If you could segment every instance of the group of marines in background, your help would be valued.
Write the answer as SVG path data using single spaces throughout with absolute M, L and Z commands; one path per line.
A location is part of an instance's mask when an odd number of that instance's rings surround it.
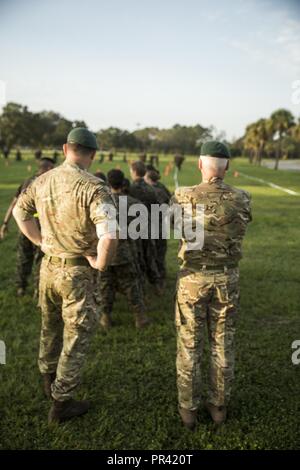
M 147 297 L 147 284 L 153 287 L 153 293 L 159 296 L 163 294 L 166 278 L 166 262 L 167 240 L 161 237 L 153 241 L 150 237 L 146 240 L 139 239 L 135 240 L 129 239 L 119 241 L 117 253 L 108 269 L 98 275 L 98 290 L 96 296 L 99 302 L 100 324 L 106 331 L 113 326 L 112 313 L 115 297 L 117 292 L 125 294 L 128 304 L 134 315 L 137 328 L 145 327 L 150 323 L 150 319 L 145 315 L 146 308 L 145 301 Z M 147 208 L 150 217 L 151 204 L 169 204 L 171 194 L 167 187 L 160 181 L 160 172 L 152 163 L 146 164 L 144 154 L 140 154 L 139 160 L 130 163 L 130 172 L 132 183 L 119 168 L 110 170 L 106 175 L 101 171 L 96 171 L 95 176 L 108 185 L 118 210 L 120 196 L 126 199 L 128 209 L 134 204 L 144 204 Z M 16 280 L 17 296 L 22 297 L 26 292 L 30 275 L 33 274 L 34 290 L 34 298 L 38 299 L 39 273 L 43 252 L 26 237 L 23 233 L 19 231 L 17 249 Z M 13 210 L 20 195 L 37 177 L 54 168 L 57 158 L 57 151 L 55 158 L 44 156 L 40 150 L 34 154 L 39 168 L 34 175 L 24 181 L 18 188 L 7 210 L 2 224 L 0 228 L 0 239 L 5 239 Z M 133 218 L 128 217 L 128 225 Z M 150 219 L 147 223 L 150 229 Z M 112 161 L 111 156 L 108 161 Z

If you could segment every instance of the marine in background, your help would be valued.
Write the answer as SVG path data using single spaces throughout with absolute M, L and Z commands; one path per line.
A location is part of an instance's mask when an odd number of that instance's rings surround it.
M 163 288 L 165 283 L 166 277 L 166 262 L 167 244 L 167 240 L 164 236 L 163 227 L 165 223 L 161 214 L 160 213 L 159 226 L 159 238 L 155 240 L 156 248 L 156 261 L 158 269 L 161 282 L 161 287 Z M 154 189 L 159 204 L 164 204 L 169 205 L 171 194 L 165 185 L 159 181 L 160 177 L 160 173 L 156 168 L 151 165 L 147 165 L 146 169 L 147 169 L 144 179 L 146 183 L 150 185 Z
M 116 253 L 114 257 L 105 271 L 98 274 L 99 307 L 101 315 L 100 320 L 101 326 L 106 330 L 110 329 L 113 325 L 112 318 L 113 307 L 115 299 L 116 293 L 119 292 L 125 295 L 130 309 L 134 315 L 136 328 L 143 328 L 149 324 L 150 320 L 145 314 L 144 296 L 139 267 L 136 241 L 129 238 L 123 239 L 120 237 Z M 121 196 L 128 212 L 130 205 L 140 202 L 124 194 L 122 190 L 124 175 L 122 171 L 118 169 L 111 169 L 107 175 L 107 181 L 111 190 L 112 196 L 116 204 L 118 215 L 120 210 L 120 198 Z M 128 225 L 133 219 L 127 216 L 127 220 L 126 233 Z M 119 231 L 123 231 L 119 221 Z
M 19 232 L 17 244 L 16 284 L 17 292 L 17 296 L 23 296 L 26 292 L 29 277 L 34 270 L 34 284 L 35 290 L 34 295 L 36 298 L 38 293 L 39 275 L 40 265 L 43 255 L 42 251 L 34 244 L 21 232 Z M 36 174 L 27 179 L 18 187 L 17 191 L 8 208 L 0 229 L 0 239 L 3 240 L 7 234 L 9 223 L 12 217 L 12 213 L 15 206 L 20 195 L 37 177 L 54 168 L 54 164 L 53 160 L 47 157 L 42 157 L 38 162 L 38 169 Z
M 131 164 L 130 171 L 132 182 L 128 193 L 143 204 L 147 210 L 148 218 L 148 229 L 147 238 L 141 239 L 141 242 L 143 250 L 143 255 L 145 267 L 145 275 L 151 285 L 154 286 L 157 293 L 161 294 L 162 292 L 159 273 L 157 263 L 156 245 L 155 240 L 151 240 L 151 206 L 154 204 L 159 204 L 156 194 L 153 188 L 145 182 L 144 177 L 146 173 L 146 165 L 141 161 L 136 161 Z

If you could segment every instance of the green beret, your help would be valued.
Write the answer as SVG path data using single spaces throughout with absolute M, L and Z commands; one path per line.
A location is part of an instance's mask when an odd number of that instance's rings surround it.
M 209 141 L 207 142 L 202 144 L 201 149 L 200 155 L 204 155 L 209 156 L 223 158 L 229 159 L 231 156 L 229 148 L 226 145 L 221 142 L 217 141 Z
M 85 128 L 81 127 L 79 127 L 72 129 L 69 133 L 67 139 L 67 143 L 75 144 L 79 144 L 83 146 L 88 147 L 92 149 L 97 150 L 99 149 L 95 135 L 92 132 Z

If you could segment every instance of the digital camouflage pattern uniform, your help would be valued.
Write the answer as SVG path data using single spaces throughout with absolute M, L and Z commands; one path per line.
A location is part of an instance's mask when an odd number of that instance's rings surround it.
M 200 401 L 202 385 L 201 376 L 201 363 L 204 340 L 205 329 L 207 325 L 210 350 L 210 369 L 208 402 L 216 406 L 224 406 L 229 400 L 234 371 L 234 333 L 239 301 L 239 276 L 238 263 L 242 256 L 241 247 L 247 224 L 251 220 L 250 195 L 245 191 L 231 187 L 218 178 L 213 178 L 207 183 L 203 183 L 197 186 L 177 189 L 171 202 L 183 205 L 191 202 L 193 209 L 196 204 L 204 204 L 204 244 L 201 250 L 188 250 L 186 240 L 182 239 L 178 257 L 182 264 L 178 275 L 176 304 L 177 348 L 177 380 L 179 404 L 182 409 L 197 410 Z
M 17 288 L 21 288 L 26 289 L 28 283 L 28 279 L 33 270 L 34 280 L 34 286 L 38 290 L 40 265 L 42 260 L 43 254 L 41 250 L 35 245 L 20 231 L 18 238 L 17 247 L 17 255 L 16 278 L 16 284 Z M 34 175 L 23 182 L 19 187 L 14 197 L 18 198 L 23 191 L 33 182 L 37 175 Z
M 101 314 L 111 315 L 116 293 L 119 292 L 125 295 L 132 312 L 136 314 L 143 313 L 145 309 L 143 297 L 143 290 L 141 282 L 141 275 L 139 267 L 139 258 L 137 242 L 128 238 L 126 239 L 119 239 L 117 251 L 111 263 L 105 272 L 99 272 L 99 305 Z M 112 196 L 115 202 L 117 209 L 119 213 L 119 198 L 120 196 L 126 200 L 128 206 L 140 202 L 129 196 L 121 194 L 113 194 Z M 130 219 L 128 216 L 128 223 L 130 223 Z M 120 225 L 120 231 L 123 229 Z
M 150 224 L 151 204 L 159 204 L 154 189 L 149 185 L 145 182 L 143 178 L 139 178 L 133 182 L 130 187 L 129 194 L 134 198 L 138 200 L 145 205 L 148 211 L 149 218 L 148 219 L 148 229 L 149 227 L 148 239 L 141 239 L 141 243 L 143 251 L 143 255 L 145 271 L 145 275 L 148 279 L 151 284 L 159 284 L 159 273 L 156 261 L 157 257 L 156 250 L 156 245 L 155 240 L 151 240 L 150 235 L 151 229 Z
M 65 161 L 62 165 L 38 177 L 20 196 L 17 203 L 17 215 L 23 220 L 29 219 L 38 211 L 42 237 L 42 249 L 45 254 L 41 265 L 39 302 L 42 312 L 42 322 L 39 357 L 39 367 L 42 374 L 56 373 L 56 379 L 52 386 L 52 396 L 55 400 L 64 401 L 69 399 L 79 383 L 81 371 L 91 335 L 97 323 L 98 318 L 95 298 L 96 278 L 96 271 L 92 269 L 84 256 L 89 255 L 95 256 L 98 242 L 95 224 L 105 233 L 108 229 L 107 225 L 108 217 L 101 204 L 114 204 L 108 189 L 100 180 L 74 164 Z

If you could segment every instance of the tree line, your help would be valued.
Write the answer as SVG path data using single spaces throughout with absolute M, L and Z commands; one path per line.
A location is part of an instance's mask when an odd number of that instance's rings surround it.
M 271 114 L 269 118 L 259 120 L 248 125 L 243 136 L 233 142 L 226 142 L 224 133 L 218 134 L 213 126 L 205 127 L 199 124 L 192 126 L 184 126 L 177 124 L 168 129 L 161 129 L 154 127 L 138 129 L 132 132 L 115 127 L 100 130 L 96 133 L 102 151 L 138 151 L 156 153 L 198 154 L 201 144 L 206 140 L 214 138 L 224 141 L 230 146 L 233 156 L 247 155 L 251 163 L 260 164 L 263 157 L 270 157 L 275 159 L 275 168 L 278 168 L 279 158 L 294 158 L 300 156 L 300 120 L 295 118 L 289 110 L 279 109 Z M 61 148 L 69 131 L 74 127 L 88 127 L 84 121 L 70 121 L 58 113 L 52 111 L 32 112 L 25 106 L 15 103 L 9 103 L 3 108 L 0 118 L 0 148 L 6 157 L 13 148 L 25 147 L 36 148 Z
M 283 109 L 278 109 L 267 118 L 260 119 L 252 123 L 247 126 L 243 137 L 237 140 L 232 144 L 235 154 L 239 155 L 244 154 L 248 155 L 250 163 L 260 165 L 263 158 L 274 158 L 275 162 L 274 169 L 278 169 L 279 160 L 282 158 L 286 159 L 291 158 L 300 158 L 300 119 L 297 120 L 289 110 Z

